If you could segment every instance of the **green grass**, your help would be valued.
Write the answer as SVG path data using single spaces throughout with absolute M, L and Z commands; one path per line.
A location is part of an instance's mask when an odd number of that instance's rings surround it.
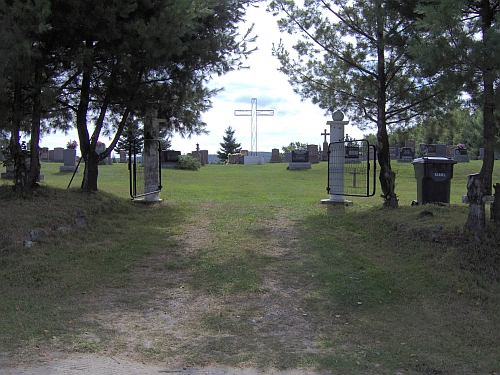
M 58 164 L 46 163 L 41 166 L 46 179 L 32 196 L 23 199 L 13 196 L 8 182 L 0 187 L 0 363 L 11 364 L 36 359 L 41 351 L 128 353 L 143 361 L 166 361 L 199 366 L 213 364 L 285 369 L 307 367 L 335 374 L 492 374 L 499 371 L 500 341 L 496 328 L 500 323 L 499 237 L 497 224 L 489 223 L 482 243 L 478 245 L 462 230 L 469 210 L 461 201 L 466 192 L 467 174 L 479 172 L 480 162 L 455 164 L 450 206 L 410 206 L 417 193 L 412 164 L 394 163 L 400 209 L 383 209 L 379 190 L 374 198 L 349 198 L 354 204 L 341 210 L 330 210 L 319 202 L 327 197 L 325 162 L 304 171 L 288 171 L 285 164 L 245 165 L 208 165 L 197 171 L 163 170 L 162 202 L 148 206 L 130 202 L 126 164 L 99 167 L 99 193 L 87 194 L 80 191 L 81 174 L 67 190 L 71 174 L 58 172 Z M 31 248 L 21 246 L 32 228 L 43 228 L 47 234 Z M 85 227 L 75 228 L 76 212 L 84 213 Z M 59 227 L 72 227 L 72 231 L 61 233 Z M 495 170 L 494 181 L 500 181 L 499 169 Z M 424 209 L 432 212 L 433 216 L 421 216 Z

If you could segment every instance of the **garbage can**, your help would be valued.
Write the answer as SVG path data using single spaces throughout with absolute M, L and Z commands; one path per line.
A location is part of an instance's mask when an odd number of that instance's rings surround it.
M 453 176 L 453 166 L 457 162 L 451 158 L 441 157 L 423 157 L 412 160 L 414 167 L 415 177 L 417 181 L 417 203 L 422 204 L 438 202 L 449 203 L 450 201 L 450 190 L 451 180 Z

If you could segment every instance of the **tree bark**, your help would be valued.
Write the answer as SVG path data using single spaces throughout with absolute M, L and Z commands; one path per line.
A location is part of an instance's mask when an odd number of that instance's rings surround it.
M 378 145 L 378 161 L 381 168 L 379 178 L 381 183 L 382 193 L 382 197 L 384 200 L 384 206 L 394 208 L 398 207 L 398 200 L 395 191 L 395 174 L 391 169 L 388 137 L 386 125 L 386 87 L 387 83 L 385 67 L 385 51 L 384 28 L 384 18 L 381 0 L 377 0 L 377 33 L 377 89 L 378 93 L 377 98 L 377 123 L 378 129 L 377 133 Z
M 100 160 L 100 156 L 95 150 L 89 152 L 85 155 L 85 159 L 84 174 L 81 188 L 88 191 L 98 191 L 97 181 L 98 179 L 98 164 Z

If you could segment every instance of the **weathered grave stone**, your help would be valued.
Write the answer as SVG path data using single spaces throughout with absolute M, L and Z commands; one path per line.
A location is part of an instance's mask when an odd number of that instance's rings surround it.
M 122 150 L 122 151 L 119 152 L 120 162 L 121 163 L 126 163 L 127 161 L 127 152 Z
M 292 152 L 285 152 L 284 155 L 284 162 L 290 163 L 291 161 L 292 163 Z
M 49 149 L 48 147 L 44 147 L 40 149 L 40 160 L 45 161 L 51 160 L 49 158 Z
M 309 162 L 313 163 L 311 164 L 315 164 L 319 163 L 319 156 L 318 145 L 308 145 L 307 148 L 308 153 L 309 157 Z
M 200 155 L 200 161 L 203 166 L 207 164 L 208 164 L 209 160 L 208 154 L 208 150 L 201 150 L 199 151 Z
M 399 155 L 399 150 L 398 146 L 391 146 L 389 147 L 390 159 L 397 160 Z
M 55 162 L 64 162 L 64 148 L 61 148 L 57 147 L 59 148 L 54 148 L 53 152 L 53 156 L 51 160 Z
M 60 167 L 60 172 L 79 172 L 79 167 L 80 166 L 76 167 L 76 149 L 65 149 L 63 152 L 63 159 L 64 165 Z
M 442 144 L 420 144 L 420 152 L 419 156 L 422 157 L 447 157 L 447 146 Z
M 405 143 L 405 147 L 408 147 L 411 148 L 415 153 L 416 149 L 416 141 L 414 140 L 406 140 Z
M 281 161 L 279 150 L 280 149 L 272 149 L 271 156 L 271 157 L 270 163 L 280 163 Z
M 453 159 L 458 162 L 470 162 L 470 160 L 468 154 L 468 150 L 465 148 L 456 148 L 454 149 L 455 153 Z
M 243 156 L 243 164 L 248 165 L 260 165 L 264 164 L 264 160 L 263 156 L 259 156 L 257 155 L 255 156 Z
M 310 169 L 311 167 L 311 163 L 309 160 L 309 152 L 306 150 L 293 150 L 291 154 L 292 154 L 292 160 L 289 164 L 288 169 L 292 170 L 299 169 Z
M 161 167 L 164 168 L 180 168 L 179 157 L 182 153 L 180 151 L 168 150 L 163 150 L 161 153 Z
M 400 152 L 400 156 L 398 160 L 398 162 L 412 162 L 415 158 L 414 150 L 412 148 L 408 147 L 403 147 L 401 151 Z

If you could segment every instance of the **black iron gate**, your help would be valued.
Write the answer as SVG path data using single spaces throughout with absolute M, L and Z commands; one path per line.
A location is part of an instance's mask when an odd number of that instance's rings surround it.
M 132 142 L 129 147 L 128 163 L 129 175 L 130 195 L 132 199 L 134 199 L 148 195 L 158 193 L 162 190 L 161 177 L 161 148 L 159 140 L 158 142 L 158 174 L 157 189 L 151 189 L 152 191 L 145 192 L 146 181 L 145 180 L 145 170 L 143 162 L 142 148 L 140 146 L 137 142 Z
M 376 185 L 376 150 L 374 145 L 370 145 L 367 140 L 350 140 L 330 143 L 328 150 L 328 181 L 327 190 L 329 194 L 336 195 L 369 197 L 375 195 Z M 336 181 L 331 181 L 331 177 L 335 175 L 342 176 Z M 334 185 L 339 183 L 344 185 L 342 186 Z

